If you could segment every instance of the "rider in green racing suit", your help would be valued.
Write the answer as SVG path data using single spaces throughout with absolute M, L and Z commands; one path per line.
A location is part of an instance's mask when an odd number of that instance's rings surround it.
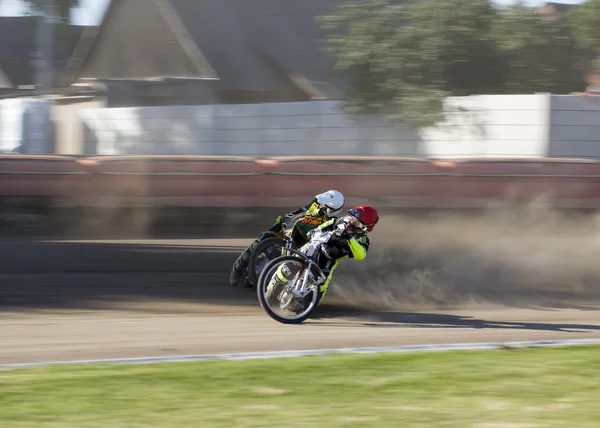
M 334 272 L 341 260 L 347 258 L 353 258 L 357 260 L 365 260 L 370 244 L 367 232 L 372 232 L 379 219 L 378 211 L 369 206 L 359 206 L 348 210 L 349 215 L 328 221 L 310 232 L 310 236 L 321 231 L 325 232 L 335 230 L 333 235 L 327 243 L 321 245 L 320 252 L 317 259 L 317 264 L 326 277 L 325 283 L 320 284 L 321 292 L 321 302 L 327 291 Z M 271 295 L 279 286 L 288 282 L 292 274 L 286 266 L 282 265 L 272 279 L 267 288 L 267 294 Z M 307 302 L 311 301 L 308 295 Z
M 247 276 L 247 269 L 252 251 L 263 240 L 274 234 L 282 233 L 283 229 L 282 221 L 286 218 L 290 218 L 305 213 L 296 223 L 296 230 L 294 236 L 294 241 L 298 248 L 308 241 L 308 235 L 310 231 L 331 219 L 333 219 L 342 211 L 344 204 L 344 196 L 339 191 L 333 190 L 329 191 L 316 195 L 311 203 L 292 212 L 278 217 L 276 223 L 251 243 L 249 247 L 238 257 L 233 266 L 231 271 L 229 280 L 231 285 L 236 286 L 243 282 Z

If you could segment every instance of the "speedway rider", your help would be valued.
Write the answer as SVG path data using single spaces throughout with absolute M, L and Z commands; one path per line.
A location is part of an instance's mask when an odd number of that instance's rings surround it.
M 251 244 L 237 259 L 234 264 L 231 271 L 229 280 L 231 285 L 236 286 L 243 282 L 247 276 L 247 269 L 249 262 L 250 256 L 255 247 L 263 240 L 274 234 L 283 233 L 283 223 L 284 219 L 293 217 L 303 213 L 305 215 L 296 222 L 296 229 L 294 237 L 295 242 L 299 248 L 307 242 L 309 232 L 321 225 L 336 218 L 341 212 L 344 206 L 345 201 L 342 193 L 336 190 L 329 190 L 329 191 L 316 195 L 311 203 L 292 212 L 278 217 L 275 224 L 272 226 Z
M 370 244 L 367 232 L 372 232 L 379 219 L 377 210 L 369 206 L 358 206 L 348 210 L 348 215 L 337 219 L 333 219 L 316 228 L 309 233 L 310 237 L 322 232 L 335 231 L 327 243 L 321 245 L 317 263 L 319 267 L 326 276 L 325 282 L 320 285 L 322 293 L 320 303 L 327 292 L 334 271 L 343 258 L 353 258 L 357 260 L 365 260 Z M 267 288 L 267 294 L 271 295 L 278 286 L 287 282 L 290 278 L 291 272 L 284 264 L 274 276 Z

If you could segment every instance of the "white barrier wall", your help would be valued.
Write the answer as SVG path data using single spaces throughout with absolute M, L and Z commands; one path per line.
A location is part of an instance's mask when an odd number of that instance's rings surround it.
M 55 125 L 56 132 L 55 137 L 55 153 L 60 155 L 67 154 L 79 154 L 83 153 L 84 129 L 82 122 L 78 114 L 80 110 L 94 108 L 104 108 L 107 103 L 103 100 L 90 100 L 80 101 L 54 105 L 52 109 L 52 119 Z
M 48 100 L 24 98 L 0 99 L 0 153 L 46 154 L 54 152 L 52 133 L 52 122 L 50 116 L 50 112 L 53 102 Z
M 21 100 L 17 99 L 7 99 L 3 100 L 0 100 L 0 153 L 10 153 L 15 152 L 21 146 L 22 136 L 22 117 Z
M 409 128 L 395 127 L 388 123 L 366 118 L 357 121 L 342 111 L 342 103 L 335 101 L 317 101 L 313 102 L 229 105 L 178 106 L 133 108 L 92 109 L 79 112 L 85 127 L 85 152 L 91 154 L 113 155 L 124 154 L 238 155 L 261 156 L 280 155 L 383 155 L 412 156 L 419 155 L 420 142 L 418 134 Z
M 547 155 L 548 132 L 550 115 L 551 94 L 535 94 L 533 95 L 485 95 L 465 97 L 451 97 L 446 100 L 446 121 L 433 128 L 421 131 L 426 153 L 434 158 L 491 157 L 539 157 Z
M 600 159 L 600 97 L 568 96 L 553 95 L 551 109 L 551 125 L 549 131 L 549 155 L 553 157 L 583 157 Z
M 555 96 L 548 94 L 528 95 L 489 95 L 449 98 L 446 103 L 448 109 L 447 120 L 435 127 L 416 132 L 406 127 L 395 127 L 384 121 L 373 118 L 358 119 L 342 112 L 343 103 L 336 101 L 234 105 L 175 106 L 135 108 L 92 109 L 79 112 L 84 125 L 85 154 L 152 154 L 269 156 L 278 155 L 351 155 L 424 156 L 435 158 L 494 157 L 600 157 L 600 101 L 585 101 L 580 96 Z

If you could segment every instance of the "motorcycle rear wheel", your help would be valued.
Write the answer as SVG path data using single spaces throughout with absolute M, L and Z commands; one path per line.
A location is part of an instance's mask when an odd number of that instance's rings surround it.
M 281 255 L 281 249 L 285 247 L 285 242 L 282 238 L 272 237 L 264 240 L 259 243 L 252 252 L 249 259 L 248 270 L 248 278 L 251 284 L 254 285 L 258 284 L 260 274 L 268 264 L 268 263 Z M 270 258 L 263 260 L 259 259 L 260 255 L 267 251 L 270 251 Z

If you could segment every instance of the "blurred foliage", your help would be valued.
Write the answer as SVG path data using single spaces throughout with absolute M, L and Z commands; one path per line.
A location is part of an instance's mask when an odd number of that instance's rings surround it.
M 541 92 L 566 93 L 582 89 L 585 85 L 583 81 L 582 57 L 570 20 L 564 15 L 544 18 L 537 10 L 518 5 L 499 10 L 493 26 L 494 34 L 503 66 L 503 93 L 522 93 Z
M 548 18 L 536 11 L 521 5 L 500 9 L 495 8 L 489 0 L 422 0 L 416 3 L 397 0 L 363 0 L 349 2 L 338 7 L 333 14 L 322 18 L 323 28 L 332 32 L 326 42 L 326 49 L 335 55 L 335 68 L 350 77 L 353 88 L 349 94 L 349 110 L 353 112 L 381 112 L 392 118 L 419 128 L 431 125 L 442 118 L 444 97 L 476 94 L 549 92 L 564 93 L 582 88 L 581 72 L 576 69 L 579 62 L 577 45 L 570 22 L 563 18 Z
M 53 5 L 56 12 L 61 21 L 69 22 L 71 16 L 70 12 L 72 8 L 78 7 L 80 4 L 80 0 L 52 0 Z M 43 0 L 24 0 L 29 3 L 36 13 L 41 9 L 40 5 L 46 2 Z
M 596 58 L 596 68 L 600 73 L 600 0 L 588 0 L 571 11 L 570 18 L 572 20 L 577 38 L 583 48 L 590 49 Z

